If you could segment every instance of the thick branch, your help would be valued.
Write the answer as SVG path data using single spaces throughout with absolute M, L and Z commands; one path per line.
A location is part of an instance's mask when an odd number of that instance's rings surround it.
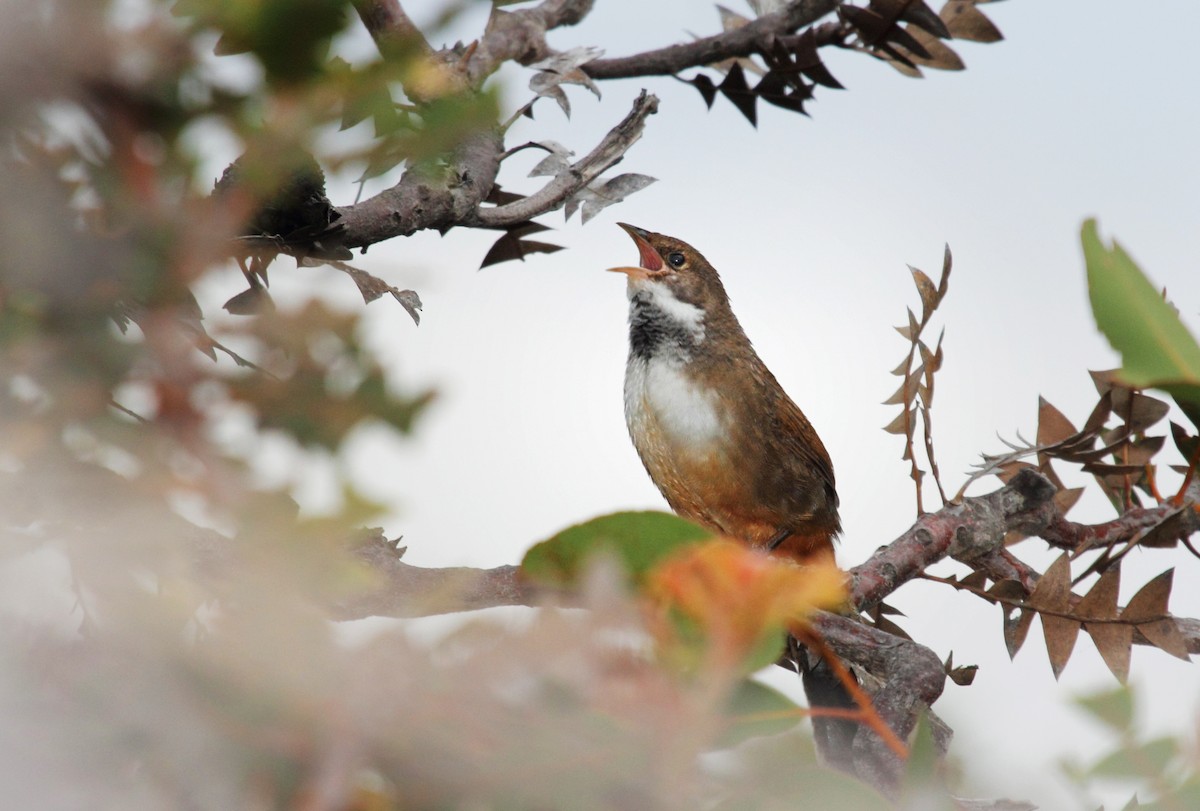
M 655 75 L 673 75 L 687 68 L 707 65 L 734 57 L 742 57 L 767 50 L 774 39 L 790 34 L 836 9 L 841 4 L 836 0 L 797 0 L 781 10 L 758 18 L 738 28 L 691 42 L 671 46 L 626 57 L 596 60 L 583 65 L 583 70 L 594 79 L 608 79 Z
M 593 150 L 534 194 L 509 204 L 491 208 L 481 208 L 463 224 L 490 227 L 501 227 L 518 224 L 545 213 L 558 209 L 569 199 L 622 159 L 626 151 L 641 137 L 647 117 L 657 112 L 658 98 L 643 90 L 636 100 L 629 114 L 611 130 Z
M 401 49 L 416 47 L 425 55 L 432 55 L 432 50 L 421 32 L 408 16 L 398 0 L 353 0 L 355 8 L 366 28 L 371 35 L 381 53 L 386 56 Z
M 341 213 L 342 243 L 348 247 L 366 246 L 397 236 L 405 236 L 428 228 L 446 228 L 464 222 L 493 188 L 504 144 L 497 133 L 489 131 L 474 134 L 456 150 L 450 166 L 436 175 L 419 168 L 410 168 L 396 185 L 360 203 L 336 209 Z
M 578 24 L 591 10 L 595 0 L 545 0 L 536 7 L 509 12 L 494 9 L 484 36 L 480 39 L 464 67 L 466 78 L 472 86 L 478 86 L 508 60 L 527 65 L 545 58 L 551 54 L 545 40 L 545 32 L 560 27 Z
M 881 681 L 870 698 L 874 709 L 901 739 L 907 738 L 914 728 L 918 719 L 941 695 L 945 680 L 945 670 L 938 656 L 922 645 L 881 631 L 853 618 L 817 611 L 809 620 L 826 645 L 840 657 L 859 666 Z M 855 736 L 853 744 L 853 769 L 858 776 L 873 785 L 893 788 L 901 775 L 902 763 L 877 735 L 864 727 Z M 943 724 L 938 724 L 936 741 L 943 753 L 948 748 L 951 731 Z
M 965 498 L 963 502 L 923 516 L 910 529 L 889 545 L 881 548 L 865 562 L 850 570 L 851 600 L 857 609 L 866 610 L 873 607 L 902 584 L 914 578 L 934 563 L 948 556 L 965 562 L 985 557 L 1003 548 L 1004 535 L 1010 530 L 1019 529 L 1034 535 L 1049 522 L 1054 514 L 1053 496 L 1056 489 L 1046 478 L 1030 470 L 1021 472 L 1004 488 L 984 496 Z

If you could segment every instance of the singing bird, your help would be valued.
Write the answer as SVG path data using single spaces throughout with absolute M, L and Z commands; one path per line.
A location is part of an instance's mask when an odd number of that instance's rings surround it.
M 748 545 L 801 560 L 832 559 L 834 540 L 840 531 L 833 467 L 827 452 L 812 425 L 760 359 L 733 312 L 718 273 L 700 253 L 681 240 L 620 223 L 639 248 L 639 266 L 611 268 L 628 276 L 629 348 L 624 388 L 626 422 L 634 445 L 651 479 L 676 513 Z

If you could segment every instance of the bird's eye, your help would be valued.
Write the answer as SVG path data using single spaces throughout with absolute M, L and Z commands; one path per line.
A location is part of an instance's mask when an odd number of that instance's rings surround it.
M 674 268 L 681 268 L 686 262 L 686 258 L 684 254 L 680 252 L 672 252 L 667 256 L 667 260 Z

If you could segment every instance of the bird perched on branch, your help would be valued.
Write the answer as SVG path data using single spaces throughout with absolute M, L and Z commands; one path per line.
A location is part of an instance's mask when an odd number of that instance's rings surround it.
M 813 427 L 760 359 L 733 312 L 718 273 L 698 251 L 678 239 L 620 223 L 639 248 L 639 265 L 612 269 L 628 276 L 630 342 L 624 389 L 626 422 L 634 445 L 653 482 L 676 513 L 750 546 L 804 562 L 833 561 L 833 542 L 841 528 L 831 459 Z M 856 705 L 828 663 L 796 646 L 791 654 L 812 705 L 848 709 Z M 819 748 L 828 763 L 852 771 L 855 722 L 814 716 L 813 725 Z
M 833 540 L 840 530 L 833 469 L 828 453 L 807 418 L 784 391 L 754 349 L 735 316 L 717 271 L 698 251 L 680 240 L 620 223 L 639 248 L 639 265 L 611 269 L 628 275 L 630 341 L 624 389 L 626 422 L 634 445 L 652 480 L 676 513 L 750 546 L 806 561 L 833 556 Z

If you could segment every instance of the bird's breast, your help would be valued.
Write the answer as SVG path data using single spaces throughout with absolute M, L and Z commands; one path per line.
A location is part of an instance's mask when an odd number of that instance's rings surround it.
M 692 379 L 686 372 L 681 359 L 659 355 L 648 357 L 631 356 L 627 366 L 625 384 L 625 409 L 628 426 L 636 446 L 654 442 L 666 442 L 677 452 L 706 454 L 717 448 L 725 435 L 720 401 L 718 393 Z

